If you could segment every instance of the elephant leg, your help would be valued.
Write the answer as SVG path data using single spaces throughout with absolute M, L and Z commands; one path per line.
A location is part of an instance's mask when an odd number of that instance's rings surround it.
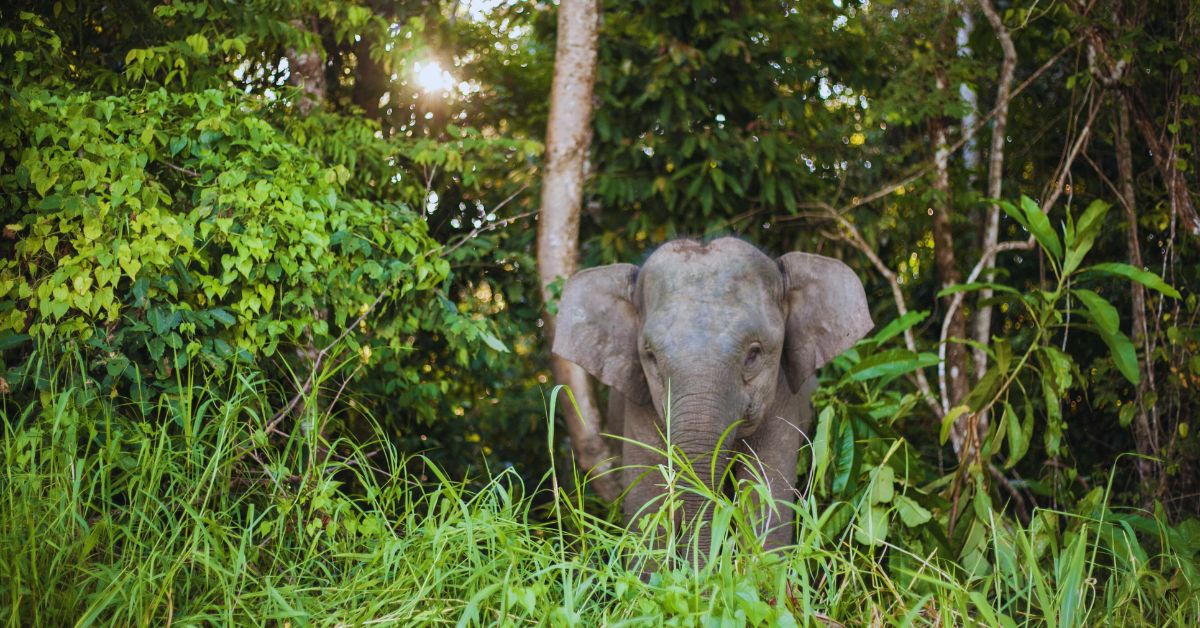
M 738 480 L 756 481 L 760 479 L 766 483 L 773 504 L 757 504 L 756 512 L 767 513 L 759 532 L 765 540 L 764 547 L 769 550 L 792 544 L 795 515 L 790 506 L 795 502 L 798 454 L 802 441 L 801 433 L 809 431 L 812 421 L 810 398 L 818 379 L 813 377 L 794 395 L 783 386 L 774 404 L 755 433 L 741 440 L 740 447 L 744 462 L 738 465 L 735 471 Z

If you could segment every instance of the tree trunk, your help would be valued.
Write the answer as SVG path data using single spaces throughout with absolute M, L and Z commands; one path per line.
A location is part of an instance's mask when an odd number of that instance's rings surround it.
M 1137 82 L 1137 73 L 1128 71 L 1128 60 L 1115 57 L 1109 53 L 1107 34 L 1092 24 L 1084 29 L 1083 35 L 1088 45 L 1088 58 L 1089 68 L 1094 78 L 1104 87 L 1118 87 L 1128 115 L 1143 138 L 1164 183 L 1173 214 L 1193 236 L 1200 236 L 1200 216 L 1197 212 L 1184 174 L 1176 163 L 1178 155 L 1174 139 L 1169 142 L 1161 137 L 1153 117 L 1143 104 Z M 1085 18 L 1091 7 L 1080 2 L 1067 3 L 1074 12 Z M 1165 96 L 1165 111 L 1177 110 L 1179 102 L 1178 97 Z M 1134 23 L 1127 25 L 1121 24 L 1120 30 L 1129 32 L 1137 29 L 1140 25 Z
M 974 29 L 974 18 L 965 1 L 960 0 L 959 4 L 962 15 L 962 23 L 956 33 L 956 53 L 958 57 L 970 57 L 973 53 L 970 44 L 970 39 Z M 977 96 L 972 86 L 968 82 L 963 82 L 958 85 L 960 99 L 962 100 L 966 110 L 961 121 L 961 127 L 965 133 L 974 128 L 978 119 Z M 979 161 L 979 157 L 977 137 L 973 134 L 965 138 L 962 148 L 962 161 L 970 182 L 970 187 L 974 187 L 977 166 Z
M 1136 391 L 1137 410 L 1135 415 L 1134 436 L 1138 453 L 1143 456 L 1136 459 L 1136 465 L 1142 485 L 1148 489 L 1146 497 L 1152 503 L 1161 481 L 1161 467 L 1153 458 L 1159 451 L 1157 421 L 1153 421 L 1144 403 L 1148 392 L 1154 390 L 1152 359 L 1145 309 L 1145 290 L 1139 282 L 1130 281 L 1132 331 L 1134 344 L 1142 346 L 1144 359 L 1141 364 L 1141 379 Z M 1131 144 L 1129 139 L 1130 123 L 1127 103 L 1117 98 L 1118 127 L 1116 137 L 1116 152 L 1121 200 L 1128 223 L 1127 235 L 1128 263 L 1137 268 L 1143 267 L 1139 244 Z M 1157 410 L 1152 407 L 1150 412 Z
M 1007 116 L 1016 62 L 1016 51 L 1008 30 L 989 0 L 980 0 L 979 4 L 1000 43 L 1003 56 L 998 81 L 988 166 L 987 197 L 998 200 L 1002 193 L 1003 171 Z M 993 310 L 993 305 L 987 304 L 979 307 L 974 319 L 974 340 L 981 346 L 973 351 L 973 363 L 976 381 L 980 381 L 988 370 L 988 354 L 982 347 L 989 345 Z M 993 202 L 988 208 L 982 228 L 980 252 L 985 252 L 997 245 L 999 237 L 999 225 L 1000 207 Z M 987 434 L 988 416 L 982 412 L 978 419 L 979 434 Z M 984 264 L 983 278 L 987 278 L 986 273 L 995 266 L 995 257 L 991 256 Z M 993 297 L 992 289 L 982 289 L 978 298 L 981 303 Z
M 1134 123 L 1149 148 L 1155 164 L 1165 184 L 1172 210 L 1185 228 L 1195 236 L 1200 234 L 1200 218 L 1195 207 L 1184 175 L 1176 165 L 1177 154 L 1173 141 L 1169 144 L 1159 140 L 1159 132 L 1137 94 L 1134 87 L 1126 87 L 1122 91 L 1126 107 L 1133 118 Z
M 577 265 L 580 213 L 583 193 L 584 167 L 590 141 L 590 122 L 597 53 L 599 8 L 596 0 L 564 0 L 559 7 L 556 54 L 546 138 L 545 155 L 537 245 L 537 259 L 543 302 L 550 305 L 555 299 L 550 286 L 576 273 Z M 580 413 L 564 403 L 567 430 L 579 465 L 586 471 L 596 475 L 591 484 L 604 499 L 613 500 L 621 493 L 616 474 L 611 473 L 613 454 L 602 435 L 599 407 L 586 372 L 573 363 L 551 356 L 551 366 L 556 382 L 570 386 Z M 544 313 L 546 345 L 552 345 L 555 326 L 554 317 L 548 308 Z
M 935 254 L 935 265 L 941 288 L 961 282 L 962 276 L 955 258 L 951 220 L 951 193 L 949 175 L 949 158 L 948 125 L 945 117 L 937 117 L 930 122 L 931 142 L 935 148 L 935 169 L 933 185 L 936 194 L 932 203 L 933 217 L 932 226 Z M 942 299 L 949 318 L 945 323 L 947 332 L 942 350 L 942 359 L 939 365 L 939 386 L 943 402 L 943 411 L 957 405 L 965 398 L 969 385 L 967 377 L 965 345 L 960 341 L 966 337 L 966 321 L 961 307 L 950 308 L 954 297 L 950 295 Z M 966 441 L 967 418 L 965 414 L 952 428 L 952 441 L 961 461 L 966 456 L 963 446 Z M 939 83 L 944 89 L 945 81 L 939 78 Z

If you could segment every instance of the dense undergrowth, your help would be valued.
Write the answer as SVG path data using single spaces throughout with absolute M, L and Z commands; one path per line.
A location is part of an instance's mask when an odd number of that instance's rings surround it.
M 945 6 L 919 2 L 902 18 L 874 19 L 865 2 L 813 5 L 780 20 L 772 3 L 692 3 L 606 3 L 594 144 L 582 262 L 636 261 L 648 249 L 678 234 L 738 233 L 777 253 L 804 248 L 840 256 L 868 279 L 877 331 L 831 364 L 815 401 L 821 417 L 803 454 L 795 546 L 768 554 L 760 548 L 756 485 L 712 496 L 715 547 L 702 566 L 687 562 L 690 531 L 652 539 L 656 526 L 626 531 L 612 506 L 591 501 L 535 391 L 549 381 L 542 353 L 543 306 L 534 272 L 533 220 L 554 35 L 550 3 L 516 2 L 477 22 L 433 2 L 364 4 L 354 0 L 10 3 L 0 18 L 0 618 L 17 625 L 321 624 L 784 625 L 1200 625 L 1200 522 L 1196 518 L 1194 410 L 1200 367 L 1194 240 L 1181 237 L 1155 176 L 1136 176 L 1136 203 L 1114 203 L 1108 152 L 1121 142 L 1095 132 L 1093 174 L 1076 164 L 1065 201 L 1052 208 L 1035 201 L 1073 139 L 1075 123 L 1045 116 L 1092 91 L 1060 66 L 1013 104 L 1002 235 L 1017 244 L 992 273 L 946 287 L 928 218 L 942 197 L 924 177 L 879 198 L 872 190 L 931 158 L 922 129 L 946 115 L 930 62 L 927 34 L 947 25 Z M 933 410 L 917 383 L 946 364 L 945 303 L 958 297 L 963 308 L 997 307 L 982 372 L 962 399 Z M 1145 69 L 1127 89 L 1166 93 L 1196 57 L 1161 28 L 1195 12 L 1159 7 L 1133 45 Z M 1096 28 L 1060 2 L 1017 33 L 1023 74 L 1059 51 L 1059 35 Z M 327 56 L 331 77 L 322 106 L 304 113 L 285 56 L 314 46 Z M 985 206 L 968 168 L 953 161 L 959 264 L 977 264 L 968 236 Z M 442 43 L 468 88 L 447 102 L 423 96 L 407 70 L 435 58 Z M 971 456 L 954 457 L 949 437 L 957 420 L 984 426 Z M 647 479 L 703 492 L 677 456 Z M 833 218 L 796 212 L 804 198 L 836 204 L 872 196 Z M 977 55 L 940 58 L 980 67 L 977 94 L 993 91 L 983 67 L 999 53 L 977 45 Z M 1185 157 L 1194 98 L 1182 87 L 1180 144 Z M 1034 14 L 1035 3 L 1011 3 L 1010 29 Z M 1131 172 L 1152 172 L 1151 152 L 1138 145 Z M 1139 231 L 1149 244 L 1142 262 L 1124 248 Z M 879 253 L 878 267 L 859 254 L 851 234 Z M 677 504 L 654 504 L 665 528 Z
M 796 546 L 768 554 L 759 549 L 751 499 L 756 486 L 744 485 L 731 497 L 713 495 L 715 546 L 703 567 L 686 561 L 687 530 L 663 542 L 621 527 L 619 519 L 563 487 L 574 470 L 561 468 L 529 487 L 510 469 L 465 482 L 447 477 L 426 461 L 402 455 L 382 437 L 353 443 L 267 427 L 273 414 L 263 382 L 245 373 L 194 383 L 183 370 L 177 395 L 166 396 L 147 414 L 142 404 L 98 403 L 88 386 L 49 387 L 42 406 L 5 407 L 0 470 L 0 610 L 5 621 L 23 625 L 287 624 L 463 624 L 644 625 L 650 624 L 859 625 L 897 622 L 936 625 L 1195 625 L 1200 618 L 1200 583 L 1194 526 L 1168 527 L 1160 514 L 1110 506 L 1103 490 L 1082 501 L 1075 512 L 1037 511 L 1025 526 L 977 499 L 974 508 L 987 542 L 983 568 L 940 553 L 912 553 L 902 541 L 866 546 L 855 539 L 870 517 L 838 517 L 847 504 L 800 500 Z M 698 490 L 681 459 L 663 470 L 680 491 Z M 674 505 L 665 503 L 659 516 L 662 523 Z

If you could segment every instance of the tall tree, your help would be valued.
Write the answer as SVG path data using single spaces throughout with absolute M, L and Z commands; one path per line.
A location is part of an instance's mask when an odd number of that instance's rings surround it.
M 935 151 L 934 160 L 932 211 L 932 234 L 934 245 L 936 271 L 941 286 L 946 287 L 962 282 L 962 274 L 955 254 L 952 220 L 954 203 L 950 172 L 950 132 L 951 118 L 945 113 L 946 103 L 942 103 L 942 112 L 929 121 L 930 142 Z M 948 296 L 943 299 L 947 307 L 945 336 L 947 343 L 942 346 L 943 358 L 939 367 L 939 385 L 942 395 L 944 413 L 965 399 L 969 386 L 966 345 L 962 342 L 966 337 L 966 320 L 961 307 L 952 307 L 954 297 Z M 948 21 L 939 26 L 937 45 L 942 59 L 952 58 L 954 49 Z M 937 92 L 944 92 L 950 86 L 947 69 L 939 62 L 934 68 Z M 961 421 L 954 426 L 953 436 L 955 448 L 962 455 L 965 423 Z
M 545 149 L 545 160 L 538 231 L 537 256 L 543 302 L 548 305 L 554 301 L 553 285 L 577 271 L 580 216 L 586 160 L 591 138 L 590 125 L 597 55 L 599 9 L 596 0 L 565 0 L 559 7 L 555 63 Z M 576 365 L 552 355 L 552 368 L 556 381 L 571 388 L 576 405 L 564 404 L 568 433 L 581 468 L 598 474 L 593 484 L 604 499 L 615 499 L 620 491 L 614 474 L 604 473 L 611 468 L 612 454 L 601 434 L 599 407 L 585 371 Z M 544 315 L 547 346 L 552 345 L 555 316 L 548 307 Z

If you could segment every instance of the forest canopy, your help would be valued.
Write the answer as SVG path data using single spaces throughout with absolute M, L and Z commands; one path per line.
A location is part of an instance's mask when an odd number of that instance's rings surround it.
M 173 616 L 233 622 L 308 618 L 484 621 L 593 623 L 617 619 L 738 617 L 743 624 L 800 619 L 979 622 L 1188 622 L 1200 615 L 1200 404 L 1200 219 L 1195 208 L 1200 10 L 1190 2 L 967 0 L 599 2 L 579 201 L 572 211 L 570 268 L 642 261 L 669 239 L 738 236 L 776 257 L 797 250 L 845 262 L 864 283 L 874 330 L 819 372 L 815 423 L 796 470 L 805 487 L 797 541 L 808 553 L 765 554 L 733 513 L 726 560 L 640 579 L 638 570 L 596 570 L 629 548 L 611 499 L 581 448 L 605 427 L 598 417 L 581 432 L 556 384 L 548 340 L 565 276 L 538 277 L 548 262 L 536 235 L 549 216 L 543 197 L 556 59 L 565 1 L 273 0 L 9 2 L 0 12 L 0 406 L 5 421 L 0 476 L 0 612 L 19 623 L 159 623 Z M 409 549 L 412 573 L 437 573 L 436 585 L 396 585 L 395 600 L 437 598 L 441 606 L 391 608 L 367 592 L 396 581 L 389 557 L 423 526 L 444 531 Z M 532 574 L 508 592 L 473 585 L 437 544 L 478 526 L 488 540 L 459 557 L 484 583 L 501 582 L 510 563 Z M 141 563 L 179 585 L 173 589 L 118 573 Z M 244 599 L 222 570 L 256 577 Z M 57 539 L 53 552 L 29 545 L 41 533 Z M 550 560 L 580 582 L 545 575 Z M 337 595 L 312 592 L 331 579 L 343 583 Z M 210 562 L 180 559 L 206 545 Z

